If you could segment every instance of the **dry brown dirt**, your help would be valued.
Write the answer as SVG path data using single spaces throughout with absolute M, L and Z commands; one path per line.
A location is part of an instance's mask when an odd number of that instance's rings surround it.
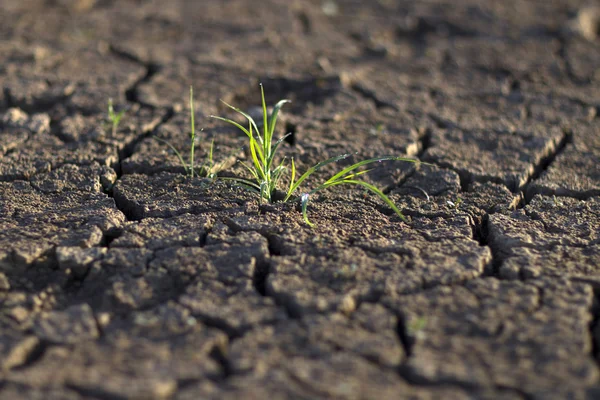
M 0 0 L 0 399 L 66 399 L 599 399 L 600 302 L 600 11 L 585 1 L 383 0 L 172 0 Z M 343 187 L 316 195 L 308 209 L 315 228 L 305 225 L 297 204 L 260 204 L 254 194 L 228 183 L 186 178 L 176 156 L 152 137 L 165 139 L 187 152 L 189 128 L 188 89 L 195 87 L 197 125 L 204 128 L 197 158 L 205 157 L 209 140 L 216 139 L 215 159 L 229 163 L 228 174 L 245 173 L 235 160 L 246 158 L 243 134 L 208 116 L 231 115 L 219 98 L 249 111 L 260 103 L 258 83 L 263 82 L 269 104 L 288 97 L 277 134 L 293 132 L 280 151 L 294 158 L 300 171 L 328 157 L 355 151 L 362 158 L 383 155 L 409 156 L 431 164 L 383 163 L 365 179 L 383 188 L 410 220 L 406 224 L 377 198 L 357 188 Z M 115 133 L 107 123 L 107 99 L 126 114 Z M 312 185 L 349 162 L 345 160 L 315 173 Z

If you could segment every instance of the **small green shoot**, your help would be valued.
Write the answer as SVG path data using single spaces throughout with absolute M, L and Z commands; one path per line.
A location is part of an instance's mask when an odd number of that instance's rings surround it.
M 167 145 L 176 155 L 185 171 L 186 175 L 193 179 L 196 175 L 212 179 L 217 175 L 214 171 L 215 164 L 213 158 L 214 140 L 211 141 L 209 152 L 204 162 L 197 169 L 195 162 L 195 157 L 196 135 L 193 87 L 190 86 L 190 95 L 189 99 L 190 113 L 190 145 L 189 162 L 185 161 L 181 153 L 169 142 L 163 139 L 155 137 L 153 138 L 156 140 Z
M 379 123 L 374 127 L 370 129 L 370 133 L 374 135 L 378 135 L 384 133 L 385 129 L 386 129 L 385 125 L 381 123 Z
M 262 113 L 263 119 L 262 132 L 252 117 L 238 108 L 223 102 L 227 106 L 243 116 L 248 122 L 247 128 L 231 119 L 215 116 L 211 117 L 224 121 L 240 129 L 247 136 L 252 165 L 243 164 L 251 175 L 250 179 L 232 177 L 220 178 L 236 182 L 258 193 L 260 201 L 273 202 L 275 193 L 283 176 L 289 169 L 290 174 L 289 185 L 284 194 L 283 202 L 299 200 L 301 204 L 303 219 L 310 227 L 315 225 L 308 220 L 307 208 L 310 197 L 319 191 L 340 185 L 354 185 L 361 186 L 380 197 L 402 220 L 406 222 L 406 218 L 389 198 L 378 188 L 357 178 L 371 170 L 358 171 L 359 168 L 373 163 L 392 160 L 420 163 L 420 161 L 396 156 L 388 156 L 373 158 L 361 161 L 343 169 L 321 184 L 311 190 L 305 191 L 299 196 L 294 195 L 309 176 L 324 166 L 349 157 L 353 154 L 345 154 L 330 158 L 318 163 L 309 169 L 296 180 L 297 172 L 293 157 L 288 170 L 285 158 L 275 166 L 275 154 L 288 134 L 274 141 L 274 135 L 278 115 L 283 105 L 289 102 L 289 100 L 281 100 L 274 106 L 269 116 L 263 85 L 261 84 Z
M 411 320 L 407 327 L 407 335 L 413 338 L 416 339 L 424 335 L 424 329 L 426 328 L 428 321 L 426 317 L 421 316 Z
M 117 132 L 119 124 L 123 116 L 124 116 L 125 110 L 120 111 L 119 113 L 115 113 L 113 106 L 113 102 L 111 98 L 108 101 L 108 118 L 112 126 L 112 135 L 115 136 Z
M 354 263 L 349 264 L 351 265 L 344 265 L 337 269 L 334 273 L 334 277 L 337 278 L 351 278 L 355 276 L 357 272 L 358 268 L 358 264 Z
M 450 207 L 455 209 L 458 210 L 463 201 L 462 198 L 457 196 L 455 201 L 454 202 L 449 200 L 447 200 L 447 203 Z

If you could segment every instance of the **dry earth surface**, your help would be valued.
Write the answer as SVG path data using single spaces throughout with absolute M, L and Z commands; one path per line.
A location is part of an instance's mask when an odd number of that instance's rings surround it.
M 425 1 L 287 0 L 0 0 L 0 399 L 8 399 L 540 399 L 600 399 L 600 36 L 600 11 L 582 0 L 429 0 Z M 305 226 L 296 204 L 260 205 L 254 194 L 221 182 L 186 178 L 173 152 L 151 137 L 164 138 L 186 151 L 189 133 L 187 90 L 193 84 L 197 95 L 197 120 L 203 142 L 216 139 L 215 157 L 227 164 L 245 157 L 241 133 L 207 116 L 231 115 L 219 102 L 220 98 L 249 110 L 259 104 L 258 82 L 264 83 L 270 105 L 283 97 L 294 100 L 282 115 L 278 135 L 293 131 L 281 150 L 296 159 L 299 171 L 330 156 L 356 151 L 363 157 L 393 154 L 418 158 L 433 165 L 385 163 L 366 179 L 384 189 L 410 219 L 406 224 L 378 199 L 361 190 L 344 187 L 317 196 L 308 209 L 316 228 Z M 115 133 L 107 126 L 107 99 L 127 113 Z M 331 166 L 317 173 L 312 183 L 336 170 Z M 228 173 L 243 172 L 237 164 Z

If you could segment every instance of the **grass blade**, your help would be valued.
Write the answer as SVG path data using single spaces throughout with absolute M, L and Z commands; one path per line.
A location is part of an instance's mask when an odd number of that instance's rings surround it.
M 345 175 L 349 173 L 362 166 L 373 163 L 378 162 L 395 160 L 396 161 L 403 161 L 417 163 L 421 163 L 420 160 L 411 159 L 403 157 L 391 156 L 383 156 L 385 157 L 380 157 L 368 159 L 358 162 L 344 169 L 333 176 L 325 182 L 325 184 L 330 183 L 337 181 Z
M 306 193 L 302 195 L 301 200 L 301 205 L 303 218 L 304 220 L 311 228 L 315 226 L 308 218 L 307 211 L 307 207 L 310 195 Z
M 250 138 L 252 137 L 251 133 L 244 127 L 240 124 L 233 120 L 217 116 L 212 115 L 209 117 L 226 122 L 233 125 L 239 129 L 243 132 Z
M 191 138 L 190 155 L 190 168 L 191 178 L 194 178 L 194 163 L 195 141 L 195 116 L 194 107 L 193 88 L 194 87 L 190 86 L 190 97 L 189 101 L 190 109 Z
M 240 109 L 225 102 L 226 101 L 221 100 L 221 102 L 238 113 L 244 116 L 254 128 L 258 135 L 260 132 L 254 120 L 251 116 Z M 262 139 L 259 134 L 259 138 L 262 144 Z
M 231 181 L 239 184 L 244 186 L 253 191 L 260 193 L 260 186 L 256 184 L 256 183 L 246 179 L 235 177 L 219 177 L 220 181 L 221 180 Z
M 260 179 L 255 169 L 252 169 L 249 165 L 244 162 L 240 160 L 237 161 L 246 168 L 257 181 L 261 180 Z
M 115 113 L 113 105 L 113 102 L 111 98 L 109 98 L 108 103 L 108 117 L 112 124 L 112 132 L 113 136 L 115 136 L 117 132 L 120 121 L 125 113 L 126 110 L 123 110 L 116 114 Z
M 260 197 L 259 201 L 261 205 L 262 204 L 262 200 L 265 199 L 269 202 L 271 202 L 271 194 L 269 190 L 268 180 L 265 180 L 260 183 Z
M 263 113 L 263 130 L 264 134 L 263 135 L 263 139 L 264 153 L 267 158 L 269 158 L 271 154 L 271 137 L 269 133 L 268 112 L 264 92 L 264 88 L 261 82 L 260 84 L 261 94 Z
M 252 128 L 250 125 L 250 150 L 252 159 L 257 173 L 262 179 L 266 179 L 267 176 L 266 173 L 269 172 L 262 167 L 266 165 L 263 153 L 262 154 L 261 148 L 257 141 L 254 138 L 252 134 Z
M 278 166 L 278 167 L 273 170 L 271 180 L 270 190 L 271 192 L 277 188 L 278 183 L 281 179 L 282 175 L 287 169 L 283 162 Z
M 293 194 L 304 180 L 310 176 L 313 173 L 324 166 L 331 163 L 339 161 L 349 157 L 353 154 L 347 153 L 349 154 L 345 154 L 330 158 L 315 165 L 307 170 L 298 180 L 298 181 L 291 186 L 284 200 L 284 202 L 288 200 Z
M 228 123 L 233 125 L 239 129 L 247 135 L 250 141 L 250 148 L 252 153 L 253 149 L 253 142 L 256 143 L 256 139 L 253 137 L 252 130 L 252 124 L 250 127 L 250 131 L 235 121 L 225 118 L 217 116 L 211 116 L 211 117 Z M 261 146 L 257 146 L 256 148 L 260 157 L 264 165 L 264 156 L 260 147 Z M 257 164 L 257 167 L 260 167 L 260 164 Z
M 274 107 L 270 117 L 269 126 L 269 130 L 271 138 L 272 137 L 274 132 L 278 115 L 279 112 L 283 105 L 287 103 L 291 103 L 291 101 L 286 99 L 282 100 L 280 100 Z
M 274 145 L 272 150 L 271 155 L 267 160 L 267 164 L 266 166 L 268 170 L 270 168 L 272 164 L 277 150 L 281 144 L 285 139 L 291 135 L 291 133 L 289 133 L 284 136 L 277 140 L 277 141 Z
M 214 179 L 216 175 L 216 172 L 212 170 L 215 168 L 215 164 L 213 160 L 214 139 L 213 139 L 210 146 L 208 155 L 197 170 L 198 176 L 204 176 L 211 179 Z
M 163 139 L 156 137 L 152 138 L 156 140 L 167 145 L 176 155 L 179 159 L 180 162 L 186 173 L 186 174 L 189 173 L 189 168 L 187 164 L 183 159 L 183 158 L 180 152 L 173 146 L 167 141 Z
M 291 193 L 292 189 L 293 185 L 294 187 L 294 183 L 296 172 L 296 170 L 294 160 L 292 156 L 291 163 L 291 177 L 290 184 L 288 190 L 288 194 L 286 195 L 286 199 L 289 198 L 289 193 Z
M 211 166 L 214 165 L 213 157 L 214 151 L 214 139 L 212 139 L 209 151 L 208 159 Z
M 342 180 L 351 179 L 358 177 L 358 176 L 366 174 L 374 170 L 374 168 L 370 168 L 372 169 L 369 169 L 353 173 L 349 175 L 346 175 Z
M 114 121 L 115 117 L 112 98 L 109 98 L 108 103 L 108 112 L 109 120 Z
M 327 184 L 322 185 L 316 189 L 314 189 L 311 193 L 327 188 L 331 186 L 346 184 L 359 185 L 364 187 L 378 196 L 405 222 L 409 222 L 397 207 L 391 200 L 391 199 L 375 186 L 363 181 L 350 179 L 337 180 L 338 181 Z

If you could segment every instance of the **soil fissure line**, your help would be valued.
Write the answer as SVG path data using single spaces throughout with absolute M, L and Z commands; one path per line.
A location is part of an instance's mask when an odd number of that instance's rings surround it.
M 275 304 L 282 308 L 289 319 L 297 319 L 301 318 L 303 314 L 294 300 L 285 295 L 269 293 L 267 282 L 271 272 L 271 266 L 270 257 L 280 255 L 276 252 L 273 252 L 271 244 L 269 246 L 270 255 L 269 260 L 266 260 L 256 266 L 255 273 L 253 277 L 253 285 L 255 289 L 261 296 L 271 298 L 274 300 Z
M 498 277 L 500 268 L 502 264 L 503 260 L 502 258 L 489 243 L 489 218 L 490 214 L 486 212 L 481 218 L 473 219 L 471 227 L 473 234 L 473 240 L 477 241 L 481 247 L 488 247 L 492 255 L 492 259 L 489 263 L 485 265 L 482 277 Z
M 413 350 L 415 343 L 415 338 L 410 335 L 408 329 L 406 318 L 403 314 L 397 315 L 398 321 L 396 328 L 396 333 L 401 344 L 407 357 L 410 358 L 413 354 Z M 402 368 L 402 366 L 399 367 Z
M 594 297 L 590 312 L 592 316 L 592 320 L 589 325 L 590 338 L 591 342 L 591 354 L 592 358 L 596 361 L 597 365 L 600 367 L 600 301 L 600 287 L 594 287 Z
M 523 185 L 519 186 L 517 182 L 499 177 L 478 177 L 467 171 L 458 169 L 447 162 L 436 160 L 427 160 L 426 154 L 426 150 L 431 147 L 432 133 L 428 138 L 425 150 L 420 153 L 418 158 L 424 158 L 424 161 L 429 162 L 439 167 L 451 170 L 457 173 L 460 179 L 461 191 L 468 193 L 471 184 L 475 182 L 482 183 L 492 183 L 502 185 L 506 187 L 512 192 L 516 194 L 521 193 L 523 199 L 516 208 L 524 208 L 538 191 L 532 191 L 530 187 L 531 183 L 539 178 L 550 166 L 560 154 L 562 154 L 573 141 L 574 134 L 569 129 L 564 129 L 563 134 L 556 144 L 550 143 L 547 147 L 543 156 L 534 166 L 534 171 L 528 176 L 526 181 Z M 437 120 L 435 116 L 431 113 L 430 117 L 437 123 L 438 127 L 445 129 L 451 126 L 456 126 L 452 122 L 444 120 Z M 580 196 L 583 200 L 591 196 Z M 568 197 L 581 198 L 574 195 L 569 195 Z
M 160 65 L 155 63 L 144 63 L 136 56 L 125 51 L 118 49 L 111 45 L 109 49 L 115 56 L 122 58 L 128 61 L 140 64 L 146 69 L 146 73 L 125 90 L 125 97 L 128 102 L 137 104 L 144 108 L 155 109 L 155 107 L 141 101 L 137 93 L 139 86 L 150 81 L 154 75 L 160 71 Z M 155 124 L 152 128 L 145 130 L 136 138 L 125 146 L 119 155 L 118 168 L 117 174 L 119 179 L 122 175 L 120 165 L 122 160 L 128 158 L 134 153 L 135 149 L 139 143 L 154 133 L 162 125 L 168 122 L 174 115 L 176 111 L 174 107 L 166 108 L 165 114 L 161 117 L 159 122 Z
M 306 12 L 302 11 L 299 12 L 294 15 L 299 22 L 302 28 L 302 33 L 305 35 L 310 35 L 312 32 L 312 23 L 310 18 Z
M 115 171 L 117 175 L 117 178 L 111 187 L 105 193 L 115 201 L 115 205 L 125 216 L 128 222 L 131 221 L 138 221 L 142 219 L 137 217 L 135 207 L 130 207 L 128 201 L 120 201 L 115 195 L 113 188 L 122 177 L 123 176 L 122 165 L 122 161 L 132 156 L 135 152 L 136 147 L 144 140 L 154 134 L 161 126 L 169 121 L 175 115 L 175 110 L 172 108 L 167 110 L 166 114 L 162 118 L 160 122 L 152 129 L 141 133 L 140 135 L 125 146 L 123 150 L 119 152 L 119 158 L 116 164 Z M 109 244 L 112 240 L 108 240 Z
M 146 65 L 148 63 L 146 63 L 137 56 L 134 54 L 127 51 L 128 50 L 118 48 L 118 47 L 111 43 L 112 44 L 109 44 L 108 50 L 116 56 L 125 60 L 128 61 L 142 65 Z
M 583 79 L 578 77 L 575 73 L 572 65 L 567 54 L 568 40 L 562 36 L 557 36 L 560 44 L 556 54 L 561 60 L 564 65 L 565 71 L 569 79 L 576 85 L 581 86 L 590 84 L 590 79 Z
M 29 105 L 25 103 L 17 101 L 6 87 L 3 89 L 6 101 L 6 109 L 13 108 L 18 108 L 22 110 L 28 114 L 34 114 L 47 113 L 55 109 L 57 105 L 60 105 L 66 102 L 72 95 L 73 91 L 65 94 L 56 99 L 43 101 L 41 100 L 34 100 L 33 104 Z M 71 116 L 71 113 L 67 114 Z M 55 124 L 58 121 L 54 121 Z
M 122 178 L 122 173 L 121 162 L 126 159 L 132 156 L 135 152 L 136 147 L 144 140 L 149 137 L 153 135 L 159 128 L 173 118 L 176 112 L 174 108 L 170 108 L 165 110 L 165 114 L 161 117 L 159 122 L 154 126 L 150 129 L 144 130 L 133 140 L 126 145 L 123 150 L 119 152 L 119 159 L 117 165 L 118 166 L 117 175 L 118 179 Z
M 262 296 L 267 298 L 267 291 L 266 286 L 268 277 L 271 271 L 271 267 L 270 260 L 262 260 L 261 262 L 257 261 L 252 279 L 255 290 Z
M 227 348 L 223 348 L 219 346 L 215 346 L 209 354 L 209 357 L 213 359 L 220 366 L 222 370 L 222 376 L 218 377 L 219 378 L 213 380 L 218 382 L 226 380 L 233 375 L 234 375 L 232 366 L 227 353 Z M 230 343 L 237 338 L 230 338 Z M 230 345 L 228 343 L 227 347 Z
M 546 171 L 547 171 L 560 154 L 562 154 L 573 141 L 573 136 L 572 132 L 568 130 L 564 130 L 563 135 L 559 142 L 548 151 L 548 152 L 535 167 L 533 172 L 523 187 L 521 191 L 523 195 L 521 203 L 516 207 L 521 209 L 528 205 L 535 194 L 538 194 L 538 191 L 532 188 L 531 184 L 535 181 Z
M 455 123 L 455 122 L 445 118 L 439 116 L 433 113 L 427 113 L 428 117 L 435 123 L 436 127 L 442 130 L 452 129 L 450 128 L 463 129 Z
M 232 221 L 227 219 L 223 221 L 235 234 L 242 231 L 249 232 L 256 232 L 265 238 L 268 242 L 269 256 L 267 260 L 258 261 L 255 270 L 253 277 L 253 285 L 258 294 L 264 297 L 272 298 L 278 306 L 283 308 L 288 318 L 293 319 L 297 319 L 302 317 L 302 313 L 295 304 L 293 300 L 284 295 L 274 295 L 269 293 L 267 281 L 271 272 L 271 258 L 274 256 L 279 256 L 283 253 L 275 236 L 271 233 L 248 229 L 249 230 L 242 229 Z
M 15 367 L 10 368 L 17 371 L 20 370 L 24 370 L 30 367 L 38 362 L 43 357 L 50 345 L 51 344 L 41 339 L 40 339 L 38 343 L 32 348 L 27 350 L 27 354 L 23 363 L 13 366 Z
M 430 128 L 424 128 L 423 132 L 419 138 L 420 148 L 416 156 L 419 160 L 420 159 L 424 156 L 426 152 L 431 146 L 432 141 L 433 133 Z
M 125 92 L 125 96 L 128 102 L 137 104 L 144 108 L 155 109 L 155 107 L 141 101 L 138 96 L 137 91 L 139 86 L 150 81 L 155 74 L 160 70 L 160 66 L 157 64 L 141 62 L 137 57 L 128 53 L 114 48 L 114 46 L 110 46 L 110 51 L 117 56 L 142 65 L 146 68 L 146 73 L 129 87 Z M 142 141 L 151 135 L 162 125 L 168 122 L 174 115 L 176 111 L 174 107 L 166 109 L 165 114 L 161 117 L 159 122 L 150 129 L 144 131 L 135 139 L 126 145 L 119 155 L 118 169 L 117 174 L 119 179 L 122 175 L 120 165 L 122 160 L 131 156 L 134 152 L 137 145 Z
M 176 112 L 175 107 L 170 107 L 153 127 L 140 133 L 137 137 L 126 145 L 119 153 L 119 159 L 116 165 L 115 171 L 117 176 L 113 186 L 120 180 L 123 174 L 121 165 L 122 161 L 132 156 L 135 152 L 136 147 L 144 140 L 152 135 L 163 125 L 173 118 Z M 142 64 L 146 69 L 146 74 L 131 85 L 132 86 L 125 91 L 127 102 L 134 103 L 146 108 L 154 109 L 155 108 L 140 101 L 137 94 L 137 90 L 140 85 L 149 81 L 159 70 L 158 64 L 144 64 L 135 56 L 110 46 L 110 51 L 117 56 L 136 63 Z M 106 192 L 110 198 L 115 199 L 115 205 L 125 216 L 128 221 L 140 220 L 133 215 L 131 210 L 124 206 L 115 197 L 112 188 Z
M 396 111 L 399 111 L 398 107 L 393 104 L 386 101 L 382 100 L 377 96 L 375 92 L 371 90 L 366 88 L 358 83 L 355 82 L 351 84 L 350 88 L 364 98 L 374 103 L 377 109 L 390 108 Z
M 424 388 L 433 388 L 437 387 L 442 388 L 452 387 L 464 390 L 469 393 L 473 392 L 477 393 L 477 391 L 483 388 L 475 384 L 452 379 L 443 379 L 439 381 L 430 381 L 414 375 L 409 369 L 402 365 L 399 369 L 398 373 L 400 377 L 412 386 Z M 519 388 L 498 384 L 493 384 L 488 388 L 492 388 L 499 392 L 507 393 L 515 395 L 524 400 L 533 400 L 535 397 Z
M 109 47 L 109 51 L 116 56 L 130 62 L 136 63 L 142 66 L 146 69 L 146 73 L 130 86 L 132 87 L 126 89 L 125 94 L 127 101 L 139 104 L 144 107 L 151 108 L 155 108 L 154 106 L 143 102 L 139 99 L 137 92 L 139 86 L 150 81 L 155 74 L 159 72 L 161 67 L 158 63 L 148 62 L 144 62 L 135 55 L 130 53 L 125 50 L 120 49 L 111 44 Z
M 155 74 L 160 70 L 159 64 L 145 64 L 146 74 L 135 82 L 130 88 L 125 91 L 125 94 L 127 101 L 139 104 L 144 107 L 151 108 L 155 108 L 154 106 L 143 102 L 140 100 L 137 91 L 139 86 L 150 81 Z
M 66 382 L 65 387 L 86 398 L 101 400 L 126 400 L 129 398 L 111 392 L 105 391 L 100 388 L 84 387 L 72 382 Z

